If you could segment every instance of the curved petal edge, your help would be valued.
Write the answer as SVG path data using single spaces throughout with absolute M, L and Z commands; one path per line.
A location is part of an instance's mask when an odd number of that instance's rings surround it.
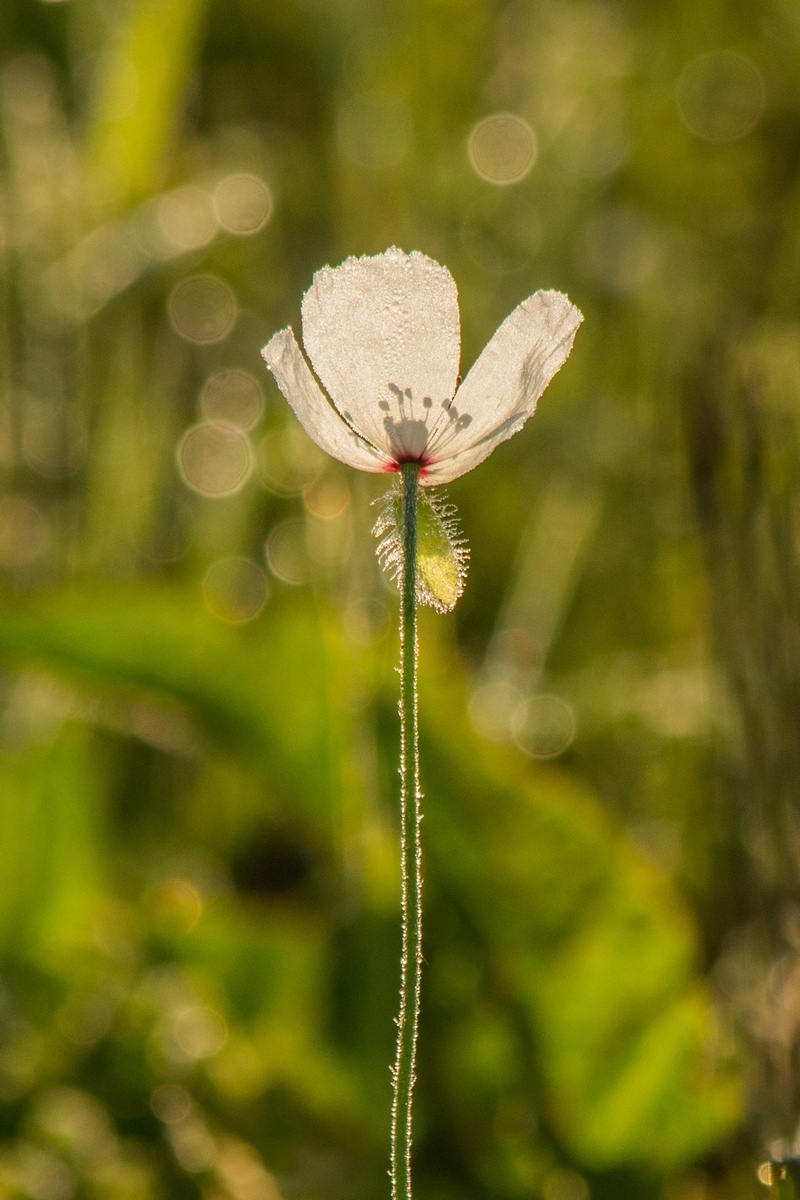
M 429 486 L 449 482 L 477 466 L 501 443 L 517 433 L 535 410 L 539 398 L 553 377 L 567 359 L 583 316 L 564 294 L 554 291 L 539 291 L 519 305 L 499 327 L 471 369 L 454 397 L 452 431 L 445 431 L 433 449 L 432 460 L 425 470 L 421 482 Z
M 350 466 L 364 471 L 381 472 L 391 468 L 391 463 L 387 456 L 371 445 L 341 417 L 320 388 L 299 348 L 291 328 L 287 328 L 275 334 L 260 353 L 281 391 L 308 435 L 326 453 Z

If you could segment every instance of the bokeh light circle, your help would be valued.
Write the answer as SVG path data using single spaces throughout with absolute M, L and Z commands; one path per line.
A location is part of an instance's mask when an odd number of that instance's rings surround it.
M 753 129 L 762 114 L 766 100 L 766 90 L 761 72 L 753 61 L 739 52 L 728 50 L 718 50 L 698 56 L 686 66 L 677 84 L 676 97 L 679 111 L 684 123 L 691 132 L 703 140 L 716 143 L 726 143 L 740 140 Z
M 305 527 L 303 522 L 295 519 L 290 519 L 280 523 L 273 528 L 265 542 L 265 551 L 268 564 L 273 575 L 283 582 L 294 586 L 298 586 L 308 582 L 310 577 L 310 564 L 305 539 Z
M 541 1190 L 542 1200 L 589 1200 L 590 1193 L 587 1181 L 583 1176 L 573 1170 L 556 1169 L 550 1172 L 545 1176 Z
M 25 53 L 7 61 L 0 72 L 0 97 L 7 116 L 29 128 L 45 126 L 52 118 L 56 110 L 58 92 L 56 76 L 51 62 L 44 55 L 36 53 Z
M 220 497 L 233 494 L 243 486 L 252 470 L 253 460 L 248 440 L 240 431 L 229 426 L 207 422 L 203 422 L 188 429 L 184 434 L 178 446 L 178 462 L 182 477 L 189 487 L 200 494 L 211 497 Z
M 345 609 L 342 615 L 342 625 L 345 636 L 356 644 L 367 647 L 373 645 L 384 632 L 390 612 L 388 606 L 379 600 L 368 598 L 360 598 L 352 601 Z
M 285 429 L 274 429 L 267 432 L 260 442 L 256 453 L 259 476 L 266 489 L 279 496 L 291 496 L 300 494 L 306 486 L 316 478 L 325 465 L 325 457 L 299 426 L 291 426 Z
M 178 188 L 168 193 L 158 202 L 157 213 L 158 230 L 173 252 L 189 251 L 201 248 L 209 244 L 217 232 L 218 225 L 208 192 L 201 187 L 190 185 Z
M 45 513 L 34 501 L 23 495 L 12 493 L 0 497 L 0 567 L 13 570 L 32 566 L 46 556 L 52 545 L 52 531 Z
M 163 1084 L 154 1090 L 151 1097 L 151 1107 L 156 1116 L 166 1124 L 178 1124 L 184 1121 L 190 1115 L 192 1108 L 192 1102 L 189 1093 L 183 1086 L 174 1084 Z
M 485 181 L 498 185 L 508 185 L 522 181 L 533 167 L 537 154 L 537 141 L 533 130 L 525 120 L 515 114 L 503 113 L 486 117 L 473 127 L 468 140 L 468 154 L 473 169 Z
M 168 304 L 170 318 L 175 331 L 186 340 L 198 344 L 210 344 L 223 340 L 233 328 L 239 313 L 236 298 L 230 286 L 215 276 L 208 274 L 201 274 L 184 279 L 173 288 Z
M 476 731 L 488 741 L 501 742 L 509 740 L 512 719 L 520 704 L 522 697 L 518 689 L 510 683 L 498 680 L 483 684 L 474 691 L 469 702 L 469 716 Z
M 324 475 L 310 482 L 303 490 L 303 498 L 306 510 L 314 516 L 323 520 L 332 520 L 342 515 L 346 510 L 350 501 L 350 490 L 346 481 L 337 475 Z
M 214 205 L 220 225 L 228 232 L 239 235 L 249 235 L 259 232 L 268 222 L 272 214 L 273 206 L 271 191 L 265 182 L 251 173 L 237 173 L 226 177 L 219 182 L 214 193 Z
M 269 586 L 265 571 L 256 563 L 245 556 L 234 556 L 218 560 L 211 565 L 206 572 L 202 583 L 204 602 L 209 612 L 219 619 L 228 623 L 244 623 L 254 620 L 260 613 L 266 604 Z
M 207 380 L 201 392 L 201 405 L 204 416 L 211 422 L 227 424 L 246 432 L 251 430 L 259 423 L 264 411 L 264 394 L 260 382 L 249 372 L 239 368 L 232 368 L 215 372 Z
M 221 1050 L 228 1040 L 228 1028 L 221 1014 L 204 1005 L 188 1004 L 177 1010 L 172 1016 L 171 1036 L 166 1047 L 169 1057 L 177 1062 L 186 1061 L 192 1062 L 213 1057 Z
M 541 694 L 525 700 L 513 714 L 512 729 L 515 744 L 525 753 L 534 758 L 553 758 L 564 752 L 573 741 L 576 731 L 576 720 L 572 708 L 563 700 L 555 695 Z

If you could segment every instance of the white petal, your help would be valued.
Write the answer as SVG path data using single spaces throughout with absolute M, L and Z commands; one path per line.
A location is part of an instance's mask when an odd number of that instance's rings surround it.
M 327 399 L 314 378 L 298 346 L 291 328 L 287 328 L 275 334 L 261 352 L 280 389 L 305 430 L 315 443 L 330 455 L 352 467 L 367 471 L 380 472 L 389 468 L 391 461 L 370 446 L 348 426 Z
M 350 258 L 337 268 L 318 271 L 302 305 L 304 346 L 319 377 L 345 419 L 393 458 L 418 458 L 427 443 L 429 430 L 444 405 L 452 399 L 457 379 L 460 348 L 460 331 L 456 286 L 448 270 L 418 252 L 407 254 L 395 248 L 375 257 Z
M 576 332 L 584 318 L 563 294 L 553 291 L 539 291 L 519 305 L 500 326 L 475 363 L 457 392 L 451 408 L 449 424 L 434 435 L 428 450 L 432 460 L 425 469 L 421 481 L 428 485 L 445 483 L 472 469 L 487 457 L 498 444 L 515 434 L 532 414 L 544 389 L 569 355 Z

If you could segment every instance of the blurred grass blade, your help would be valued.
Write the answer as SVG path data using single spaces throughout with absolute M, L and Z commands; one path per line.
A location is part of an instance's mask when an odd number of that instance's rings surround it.
M 0 942 L 46 964 L 67 944 L 85 938 L 85 919 L 104 882 L 104 802 L 102 772 L 90 731 L 70 724 L 52 744 L 33 745 L 16 754 L 7 747 L 0 751 L 0 790 L 4 798 L 0 810 Z
M 165 170 L 169 145 L 195 62 L 207 0 L 138 0 L 130 6 L 130 17 L 115 30 L 101 59 L 95 91 L 91 102 L 85 144 L 85 165 L 93 200 L 101 211 L 141 200 L 157 188 Z

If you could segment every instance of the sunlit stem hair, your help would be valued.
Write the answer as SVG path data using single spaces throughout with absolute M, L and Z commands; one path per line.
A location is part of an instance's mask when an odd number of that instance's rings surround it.
M 401 663 L 400 667 L 401 777 L 402 952 L 396 1064 L 393 1070 L 394 1098 L 392 1113 L 391 1162 L 392 1200 L 411 1200 L 412 1103 L 421 982 L 422 948 L 422 889 L 420 828 L 421 818 L 419 772 L 417 670 L 418 654 L 417 623 L 417 510 L 419 471 L 417 463 L 402 465 L 402 522 L 401 526 L 402 556 L 400 623 Z

